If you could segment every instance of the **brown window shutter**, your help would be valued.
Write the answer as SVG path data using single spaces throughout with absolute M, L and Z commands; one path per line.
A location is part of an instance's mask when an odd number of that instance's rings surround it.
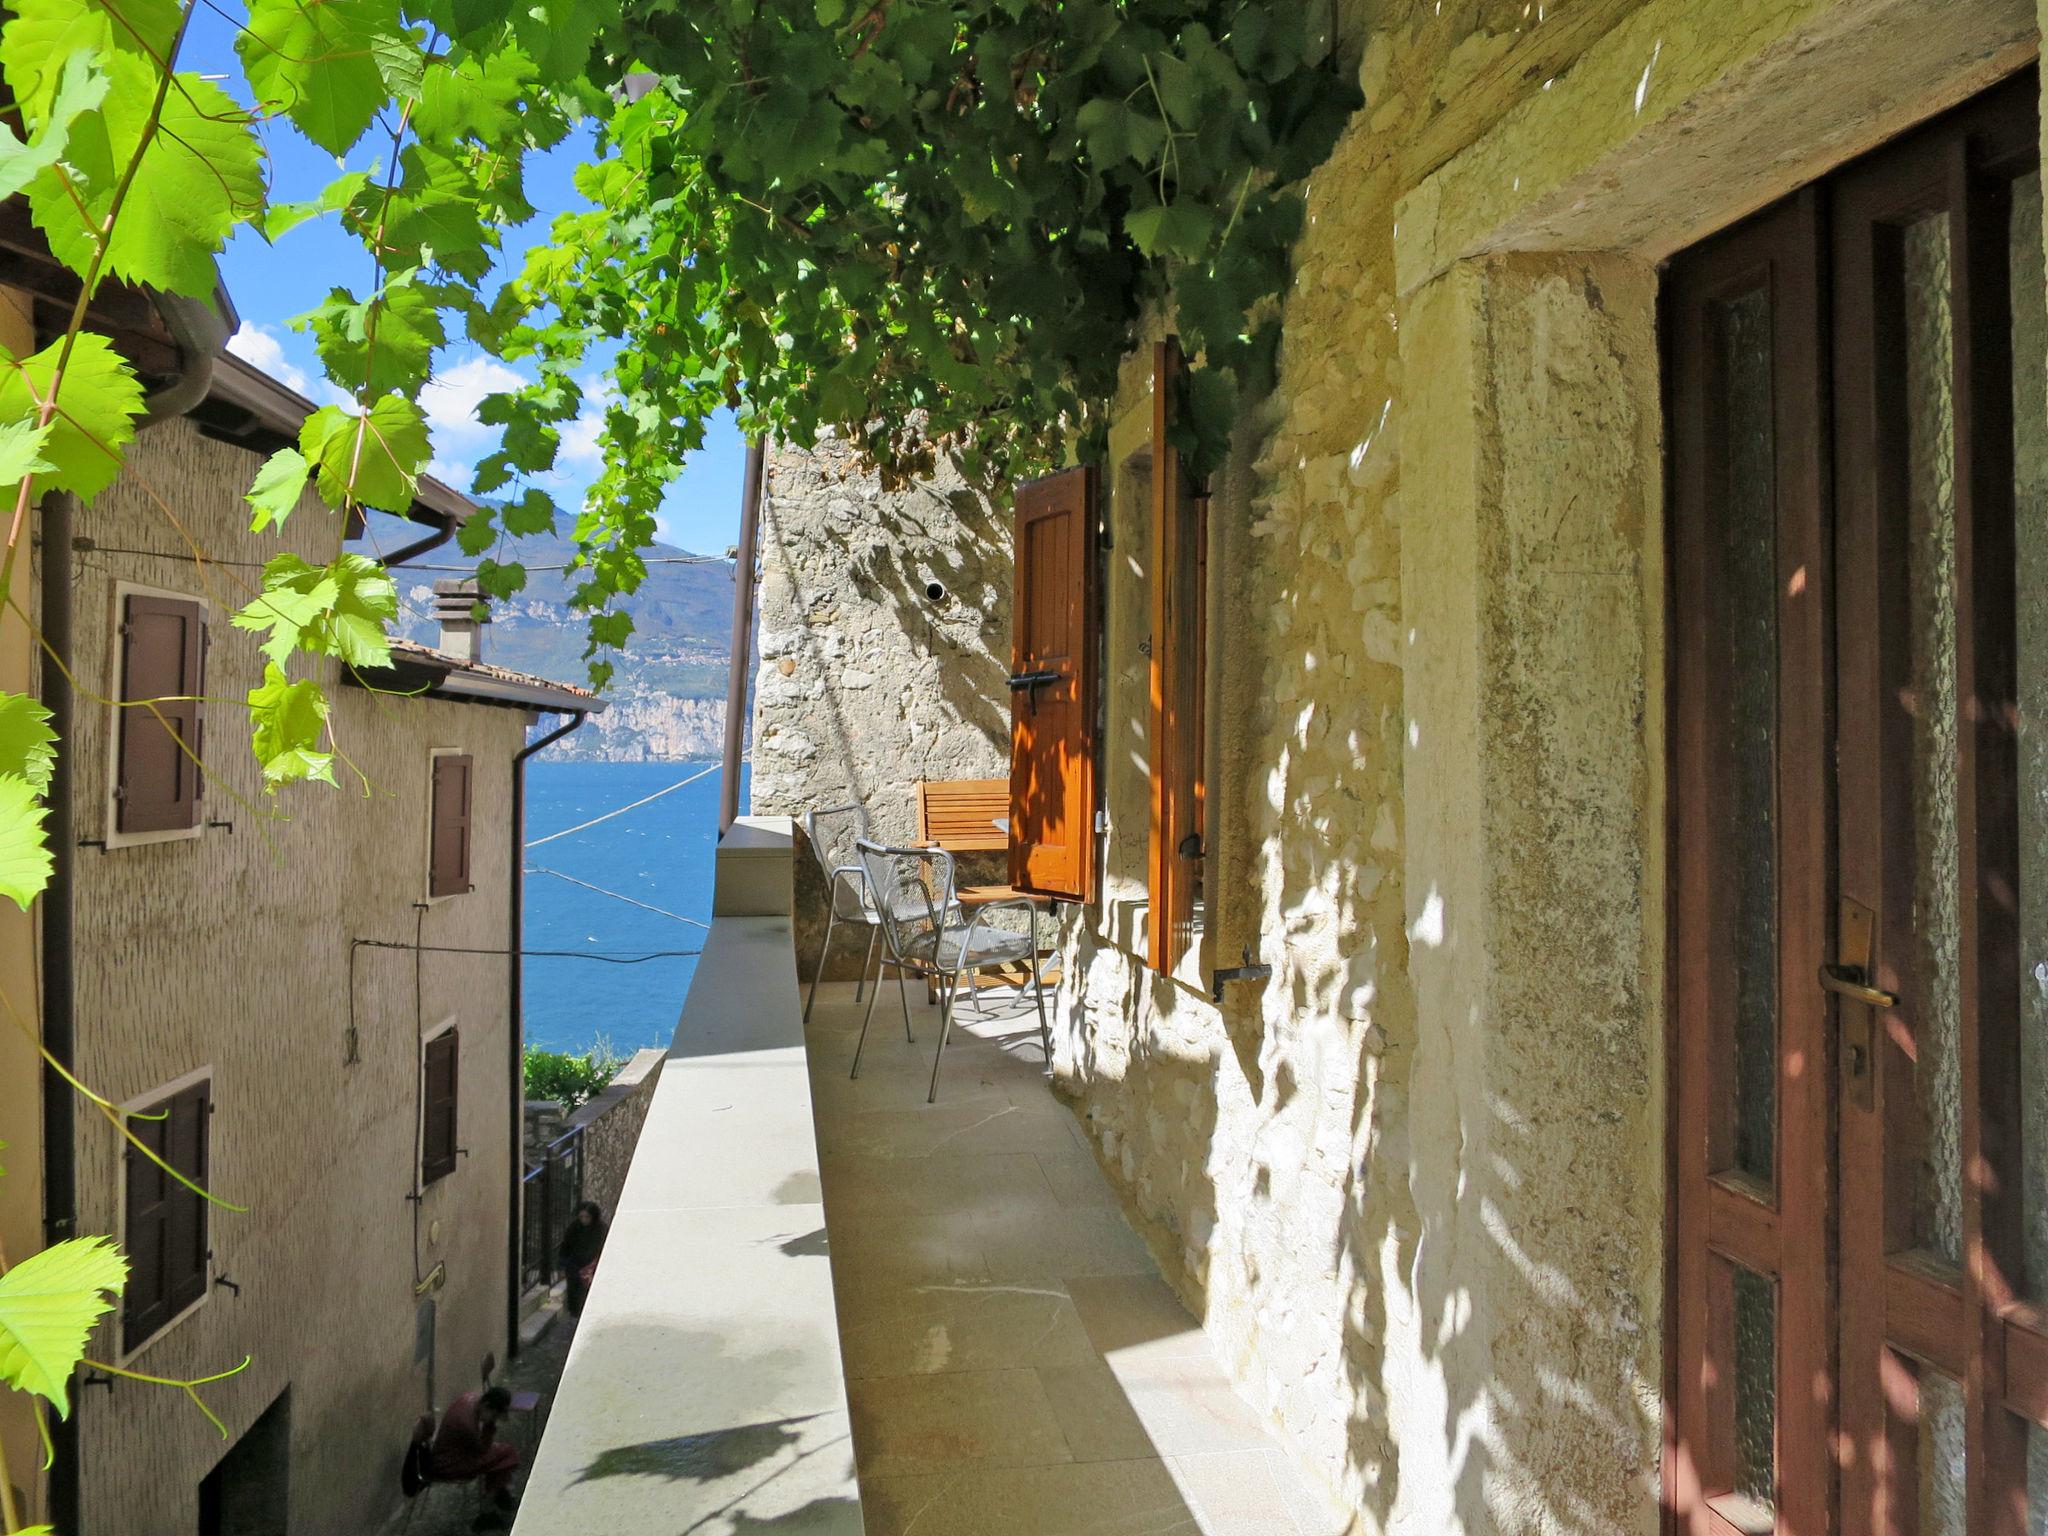
M 124 599 L 120 629 L 121 683 L 116 778 L 116 829 L 124 834 L 189 829 L 199 823 L 202 776 L 195 761 L 201 749 L 205 625 L 203 606 L 195 601 L 132 593 Z
M 1010 883 L 1018 889 L 1087 904 L 1096 898 L 1095 783 L 1097 748 L 1097 562 L 1098 476 L 1086 465 L 1021 486 L 1016 497 L 1011 701 L 1012 749 L 1009 795 Z
M 423 1098 L 422 1183 L 431 1183 L 453 1172 L 458 1156 L 457 1127 L 459 1031 L 450 1029 L 427 1043 L 423 1068 L 424 1085 Z
M 132 1147 L 126 1150 L 125 1248 L 130 1264 L 130 1280 L 123 1296 L 123 1348 L 136 1348 L 204 1295 L 208 1282 L 209 1240 L 204 1201 L 196 1192 L 171 1177 L 151 1159 Z M 146 1111 L 161 1118 L 131 1118 L 128 1123 L 137 1138 L 191 1180 L 203 1186 L 208 1178 L 210 1086 L 202 1082 Z
M 470 873 L 471 859 L 471 803 L 473 760 L 469 755 L 442 755 L 433 760 L 431 814 L 429 895 L 436 897 L 463 893 L 472 889 Z
M 1183 365 L 1177 341 L 1168 340 L 1155 348 L 1152 486 L 1150 713 L 1150 810 L 1148 964 L 1160 973 L 1172 972 L 1191 943 L 1203 864 L 1203 710 L 1206 508 L 1172 441 Z

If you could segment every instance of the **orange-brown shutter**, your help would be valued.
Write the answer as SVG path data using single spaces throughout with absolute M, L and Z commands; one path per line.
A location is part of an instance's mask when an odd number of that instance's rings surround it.
M 1160 973 L 1172 972 L 1191 943 L 1202 870 L 1204 591 L 1205 509 L 1171 440 L 1183 364 L 1178 344 L 1172 340 L 1156 345 L 1153 425 L 1150 700 L 1150 822 L 1148 964 Z
M 1021 486 L 1016 498 L 1011 697 L 1010 882 L 1019 889 L 1087 904 L 1095 899 L 1096 617 L 1097 476 L 1093 467 L 1080 467 Z

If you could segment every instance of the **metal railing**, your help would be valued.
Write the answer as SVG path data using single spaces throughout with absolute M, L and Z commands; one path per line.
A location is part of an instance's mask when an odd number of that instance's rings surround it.
M 585 1165 L 584 1126 L 577 1126 L 545 1146 L 539 1163 L 528 1168 L 523 1176 L 522 1290 L 551 1286 L 559 1274 L 557 1255 L 561 1238 L 583 1199 Z

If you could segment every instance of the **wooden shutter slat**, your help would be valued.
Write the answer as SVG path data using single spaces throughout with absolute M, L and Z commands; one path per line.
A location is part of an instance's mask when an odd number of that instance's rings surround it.
M 436 897 L 464 893 L 471 889 L 471 808 L 473 759 L 467 754 L 444 754 L 433 759 L 431 807 L 429 895 Z
M 132 1351 L 204 1295 L 209 1281 L 209 1238 L 204 1201 L 195 1191 L 169 1176 L 150 1158 L 131 1148 L 125 1154 L 126 1173 L 124 1247 L 130 1263 L 130 1281 L 123 1295 L 123 1347 Z M 210 1086 L 202 1081 L 145 1111 L 154 1118 L 131 1118 L 128 1125 L 138 1140 L 200 1186 L 208 1177 Z
M 198 825 L 201 778 L 194 760 L 201 750 L 203 726 L 204 609 L 197 601 L 130 593 L 123 601 L 120 638 L 121 674 L 116 780 L 116 829 L 125 834 L 187 829 Z
M 422 1182 L 430 1183 L 452 1172 L 458 1156 L 457 1117 L 458 1094 L 459 1032 L 452 1028 L 427 1043 L 423 1067 L 423 1095 Z
M 1204 628 L 1201 543 L 1206 516 L 1172 439 L 1183 363 L 1177 342 L 1170 340 L 1155 347 L 1152 489 L 1152 648 L 1150 660 L 1150 810 L 1148 964 L 1161 974 L 1173 971 L 1193 940 L 1195 901 L 1201 878 L 1203 777 L 1201 725 Z
M 1034 688 L 1011 690 L 1012 740 L 1011 771 L 1006 797 L 968 798 L 961 837 L 988 836 L 993 817 L 1008 812 L 1010 883 L 1018 889 L 1087 904 L 1096 898 L 1095 778 L 1097 751 L 1096 732 L 1098 481 L 1095 468 L 1084 465 L 1020 487 L 1015 504 L 1012 667 L 1015 676 L 1049 672 L 1053 679 Z

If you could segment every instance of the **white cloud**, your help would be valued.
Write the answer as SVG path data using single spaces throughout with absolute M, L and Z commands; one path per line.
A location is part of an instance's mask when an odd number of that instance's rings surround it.
M 346 403 L 346 396 L 323 377 L 315 378 L 289 359 L 276 332 L 269 328 L 244 321 L 226 343 L 227 350 L 251 364 L 294 391 L 318 403 Z
M 517 372 L 486 356 L 474 355 L 435 374 L 420 394 L 420 404 L 439 454 L 494 441 L 499 429 L 484 424 L 477 419 L 478 406 L 486 396 L 519 388 L 527 381 Z

